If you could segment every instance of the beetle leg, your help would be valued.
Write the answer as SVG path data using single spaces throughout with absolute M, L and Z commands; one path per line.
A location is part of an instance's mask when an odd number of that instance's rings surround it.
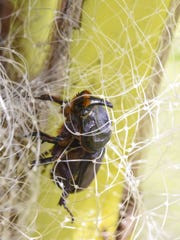
M 58 204 L 61 206 L 63 206 L 70 215 L 71 217 L 71 221 L 74 222 L 74 217 L 72 213 L 66 205 L 66 200 L 69 194 L 70 185 L 68 180 L 67 183 L 63 188 L 63 191 Z
M 30 166 L 31 168 L 31 169 L 35 166 L 37 166 L 46 165 L 51 163 L 55 161 L 56 159 L 53 157 L 55 156 L 51 157 L 45 158 L 40 158 L 38 161 L 38 163 L 36 160 L 32 161 Z
M 35 132 L 32 132 L 31 136 L 40 137 L 40 138 L 42 141 L 42 143 L 46 142 L 55 144 L 65 139 L 59 136 L 55 137 L 54 137 L 40 131 L 39 132 L 33 131 Z
M 61 105 L 64 103 L 66 103 L 68 102 L 61 99 L 60 98 L 55 96 L 51 96 L 47 94 L 44 94 L 38 97 L 35 97 L 35 99 L 39 99 L 45 101 L 51 101 L 57 103 Z
M 66 205 L 66 198 L 68 197 L 68 193 L 67 192 L 63 190 L 62 196 L 61 197 L 59 201 L 59 205 L 62 206 L 63 204 L 63 206 L 69 214 L 70 214 L 72 223 L 74 222 L 74 217 L 72 213 Z
M 72 177 L 70 172 L 65 163 L 61 162 L 59 162 L 58 165 L 54 166 L 54 167 L 51 172 L 51 177 L 54 181 L 56 185 L 62 189 L 62 194 L 61 196 L 58 204 L 61 206 L 63 206 L 70 215 L 71 217 L 72 222 L 74 222 L 74 217 L 70 210 L 69 209 L 66 205 L 66 199 L 71 191 L 71 185 L 70 185 Z M 61 169 L 61 173 L 56 172 L 56 170 L 60 168 Z M 57 169 L 56 168 L 57 166 Z
M 31 169 L 35 166 L 47 165 L 57 160 L 62 153 L 64 149 L 59 146 L 58 147 L 56 150 L 57 151 L 54 151 L 51 157 L 43 158 L 42 156 L 38 161 L 38 162 L 35 160 L 31 162 Z

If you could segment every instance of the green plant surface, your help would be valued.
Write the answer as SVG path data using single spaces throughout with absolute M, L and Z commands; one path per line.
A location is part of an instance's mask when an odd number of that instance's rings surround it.
M 13 14 L 13 18 L 11 22 L 11 36 L 16 39 L 13 43 L 13 48 L 21 54 L 24 58 L 27 63 L 29 76 L 31 79 L 36 76 L 41 72 L 48 62 L 48 58 L 51 47 L 50 44 L 56 11 L 57 7 L 60 2 L 59 0 L 40 0 L 30 1 L 22 0 L 24 1 L 18 0 L 11 1 L 13 2 L 16 13 L 18 14 L 14 15 Z

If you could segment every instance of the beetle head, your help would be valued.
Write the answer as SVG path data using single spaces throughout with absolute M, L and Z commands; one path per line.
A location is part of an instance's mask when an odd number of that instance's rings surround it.
M 82 111 L 82 110 L 86 110 L 85 111 L 92 108 L 95 105 L 99 105 L 106 106 L 111 108 L 114 106 L 109 101 L 96 97 L 92 96 L 90 92 L 86 90 L 84 90 L 75 96 L 72 101 L 72 105 L 71 107 L 74 112 L 78 113 Z

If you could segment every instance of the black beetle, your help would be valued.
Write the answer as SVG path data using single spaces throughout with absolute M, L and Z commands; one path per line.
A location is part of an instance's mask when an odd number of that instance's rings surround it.
M 42 141 L 54 144 L 51 150 L 51 157 L 43 158 L 39 159 L 38 165 L 44 165 L 53 162 L 55 163 L 51 171 L 51 176 L 56 185 L 63 190 L 62 195 L 59 201 L 59 205 L 63 205 L 66 210 L 68 211 L 71 216 L 73 221 L 74 219 L 72 214 L 66 205 L 66 199 L 70 193 L 72 193 L 80 191 L 87 187 L 91 183 L 99 169 L 105 150 L 106 143 L 110 140 L 111 134 L 111 124 L 105 106 L 112 108 L 113 107 L 111 103 L 103 99 L 92 96 L 90 92 L 85 90 L 75 96 L 70 102 L 61 100 L 60 98 L 44 94 L 37 98 L 37 99 L 53 101 L 61 105 L 61 112 L 65 115 L 66 120 L 62 127 L 60 128 L 59 133 L 55 138 L 43 132 L 33 132 L 31 136 L 38 136 Z M 32 161 L 32 167 L 36 165 L 36 161 Z

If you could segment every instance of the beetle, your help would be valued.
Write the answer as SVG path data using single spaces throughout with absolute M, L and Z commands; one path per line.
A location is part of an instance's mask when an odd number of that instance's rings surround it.
M 63 205 L 70 215 L 73 223 L 74 219 L 73 215 L 66 205 L 66 199 L 68 195 L 82 190 L 88 187 L 93 180 L 99 169 L 105 150 L 105 146 L 110 139 L 111 135 L 111 124 L 106 107 L 113 108 L 112 102 L 93 96 L 89 91 L 85 90 L 76 95 L 71 101 L 64 101 L 60 98 L 46 94 L 36 97 L 36 99 L 55 102 L 61 105 L 61 111 L 64 115 L 66 120 L 60 129 L 58 135 L 55 137 L 49 135 L 41 131 L 32 133 L 32 136 L 39 137 L 42 142 L 46 142 L 54 144 L 51 150 L 51 156 L 46 158 L 40 157 L 37 164 L 35 160 L 31 164 L 32 167 L 36 165 L 45 165 L 54 162 L 51 172 L 51 177 L 57 186 L 62 189 L 62 194 L 59 201 L 59 206 Z

